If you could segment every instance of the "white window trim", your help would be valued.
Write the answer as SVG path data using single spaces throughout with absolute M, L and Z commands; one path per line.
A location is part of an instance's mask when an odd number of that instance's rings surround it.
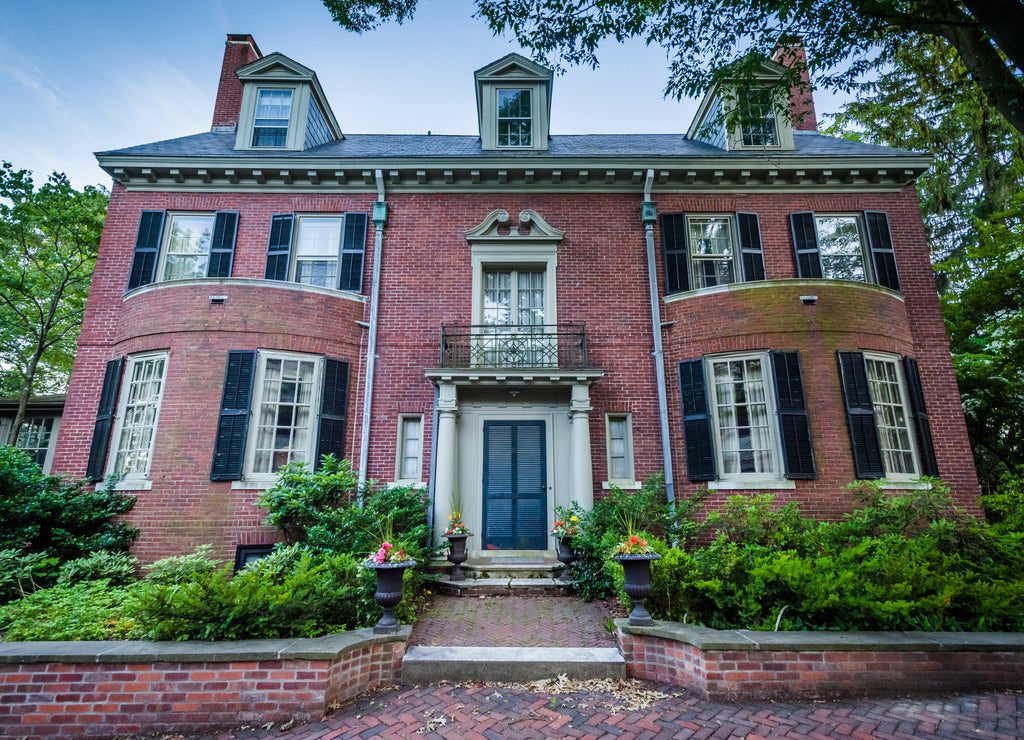
M 310 446 L 308 452 L 308 464 L 312 465 L 316 455 L 318 430 L 316 421 L 318 417 L 323 393 L 322 389 L 324 356 L 306 353 L 284 352 L 273 350 L 257 350 L 256 370 L 249 410 L 249 418 L 243 474 L 240 489 L 264 490 L 273 486 L 277 481 L 278 473 L 257 473 L 253 471 L 258 437 L 258 407 L 261 402 L 266 363 L 266 359 L 282 359 L 314 362 L 315 367 L 312 385 L 314 390 L 311 405 Z
M 717 488 L 724 490 L 731 488 L 739 490 L 750 488 L 755 489 L 759 487 L 771 488 L 771 482 L 788 484 L 781 487 L 788 488 L 791 481 L 786 480 L 776 410 L 774 369 L 768 352 L 746 352 L 704 356 L 704 362 L 706 390 L 710 416 L 717 477 Z M 713 363 L 717 361 L 733 361 L 759 358 L 762 364 L 765 386 L 765 397 L 774 472 L 770 474 L 761 472 L 725 474 L 719 425 L 719 410 L 715 390 Z
M 483 131 L 488 140 L 482 142 L 483 149 L 510 151 L 542 151 L 548 148 L 546 139 L 548 130 L 547 119 L 547 100 L 544 94 L 545 84 L 538 82 L 518 82 L 514 80 L 500 81 L 486 81 L 483 86 L 485 119 Z M 529 90 L 531 94 L 531 146 L 498 146 L 498 90 Z
M 556 293 L 557 243 L 549 244 L 474 244 L 472 248 L 472 290 L 473 302 L 471 314 L 471 323 L 475 325 L 483 324 L 484 275 L 487 271 L 505 269 L 520 271 L 543 271 L 545 275 L 544 286 L 545 314 L 544 324 L 557 324 L 557 298 Z
M 22 425 L 30 419 L 52 419 L 52 424 L 44 456 L 44 460 L 41 467 L 44 474 L 48 475 L 50 472 L 55 451 L 57 436 L 59 431 L 61 416 L 50 413 L 33 413 L 30 415 L 26 412 L 26 419 L 22 421 Z M 7 419 L 5 420 L 0 420 L 0 445 L 6 444 L 7 440 L 5 436 L 5 431 L 8 435 L 14 419 Z
M 422 484 L 423 472 L 424 422 L 424 415 L 417 413 L 403 413 L 398 415 L 395 475 L 395 480 L 388 485 L 397 486 L 416 485 Z M 417 477 L 407 478 L 401 475 L 403 466 L 405 443 L 405 422 L 411 420 L 418 420 L 420 424 L 420 435 L 418 456 L 419 466 L 419 473 Z
M 920 485 L 921 468 L 916 436 L 902 364 L 898 355 L 874 352 L 863 352 L 865 363 L 869 360 L 884 361 L 894 365 L 901 399 L 914 469 L 913 473 L 896 473 L 886 470 L 886 474 L 883 480 L 891 484 L 890 488 L 907 488 L 907 483 Z M 881 435 L 879 429 L 879 450 L 884 462 L 885 453 L 881 445 Z M 878 417 L 876 411 L 875 418 L 876 430 L 878 427 Z M 930 488 L 930 484 L 923 484 L 922 488 Z M 868 375 L 869 394 L 871 382 Z M 874 397 L 871 404 L 875 404 Z
M 686 213 L 684 226 L 686 233 L 687 258 L 691 284 L 697 283 L 695 266 L 698 261 L 707 261 L 695 259 L 695 253 L 690 226 L 691 219 L 724 219 L 728 221 L 733 279 L 730 283 L 704 287 L 692 288 L 693 292 L 703 293 L 721 290 L 735 284 L 745 282 L 741 255 L 742 249 L 739 243 L 739 232 L 736 213 Z
M 216 218 L 216 214 L 212 212 L 196 211 L 168 211 L 165 216 L 165 220 L 157 264 L 157 273 L 154 282 L 176 282 L 202 280 L 206 278 L 192 278 L 170 279 L 165 278 L 166 266 L 171 237 L 171 225 L 174 217 L 209 217 L 211 224 L 211 251 Z M 207 253 L 207 274 L 209 271 L 209 260 L 212 255 L 212 251 Z
M 235 150 L 268 151 L 302 150 L 304 145 L 307 113 L 311 95 L 309 83 L 277 83 L 269 82 L 247 82 L 244 87 L 243 98 L 236 135 Z M 292 100 L 286 142 L 285 146 L 252 146 L 255 123 L 255 116 L 260 90 L 292 90 Z
M 609 487 L 613 485 L 625 489 L 631 489 L 639 483 L 635 480 L 635 467 L 632 422 L 631 414 L 620 412 L 606 412 L 605 419 L 606 462 L 608 477 L 607 483 Z M 611 424 L 613 420 L 621 420 L 625 422 L 625 437 L 624 442 L 625 450 L 626 476 L 621 478 L 612 477 L 611 434 Z
M 870 247 L 868 243 L 863 212 L 814 212 L 815 235 L 818 242 L 819 252 L 819 258 L 822 268 L 822 279 L 834 282 L 848 282 L 878 285 L 873 269 L 873 262 Z M 817 225 L 819 218 L 854 218 L 857 225 L 865 277 L 863 281 L 857 280 L 845 280 L 841 278 L 831 278 L 825 276 L 824 262 L 820 248 L 820 236 Z
M 160 420 L 160 414 L 166 390 L 169 365 L 169 351 L 158 351 L 138 354 L 129 356 L 123 371 L 114 426 L 112 432 L 110 449 L 108 456 L 105 479 L 116 474 L 116 466 L 121 434 L 130 390 L 132 372 L 136 364 L 161 357 L 165 358 L 159 396 L 156 402 L 152 435 L 145 473 L 131 473 L 123 475 L 115 488 L 119 490 L 151 490 L 150 474 Z
M 795 149 L 792 124 L 787 115 L 783 112 L 789 102 L 776 99 L 774 107 L 773 105 L 778 143 L 774 145 L 744 145 L 742 127 L 738 122 L 727 131 L 727 142 L 729 150 L 747 151 L 786 151 Z M 722 95 L 721 102 L 723 115 L 727 117 L 735 110 L 738 104 L 738 93 L 734 92 L 729 95 Z M 783 92 L 779 91 L 776 95 L 781 96 Z
M 290 250 L 287 282 L 328 290 L 338 293 L 347 291 L 340 291 L 337 286 L 340 275 L 345 226 L 345 212 L 319 212 L 315 213 L 296 213 L 294 217 L 292 239 Z M 340 221 L 337 248 L 335 256 L 337 268 L 335 272 L 334 286 L 318 286 L 307 283 L 299 283 L 298 278 L 299 250 L 303 221 L 315 220 L 318 219 L 334 219 Z

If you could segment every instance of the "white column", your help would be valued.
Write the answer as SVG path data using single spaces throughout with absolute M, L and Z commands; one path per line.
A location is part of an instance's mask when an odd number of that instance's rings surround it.
M 439 386 L 438 407 L 438 425 L 436 455 L 435 486 L 434 491 L 435 529 L 439 536 L 446 529 L 456 486 L 457 444 L 456 429 L 457 406 L 456 387 L 453 383 L 441 382 Z
M 576 383 L 572 387 L 569 415 L 571 427 L 570 434 L 571 458 L 571 487 L 572 499 L 580 504 L 583 509 L 588 510 L 593 507 L 593 477 L 589 420 L 589 413 L 592 409 L 589 398 L 589 385 L 585 383 Z

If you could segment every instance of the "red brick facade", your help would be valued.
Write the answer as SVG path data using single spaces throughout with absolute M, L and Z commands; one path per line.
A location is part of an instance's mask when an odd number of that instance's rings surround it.
M 166 350 L 169 360 L 146 491 L 141 489 L 130 521 L 143 529 L 135 553 L 146 562 L 211 541 L 227 557 L 237 545 L 274 541 L 254 502 L 259 493 L 238 482 L 209 480 L 228 350 L 280 350 L 341 359 L 350 365 L 345 453 L 356 465 L 359 456 L 374 251 L 373 222 L 368 223 L 361 295 L 263 280 L 273 214 L 370 213 L 378 195 L 368 165 L 341 162 L 327 168 L 345 167 L 334 193 L 312 169 L 302 188 L 290 184 L 307 166 L 299 163 L 265 186 L 196 185 L 208 172 L 199 168 L 188 182 L 147 188 L 143 177 L 114 185 L 52 469 L 78 477 L 85 474 L 105 366 L 108 360 L 150 350 Z M 768 187 L 752 182 L 747 193 L 718 193 L 682 186 L 654 191 L 658 213 L 758 213 L 767 280 L 668 297 L 660 228 L 654 230 L 668 403 L 667 411 L 677 495 L 684 496 L 697 486 L 687 480 L 677 363 L 714 353 L 769 350 L 800 351 L 817 475 L 776 493 L 781 501 L 798 500 L 809 514 L 834 518 L 851 507 L 843 487 L 854 479 L 851 445 L 835 351 L 874 350 L 918 359 L 940 476 L 952 486 L 959 504 L 973 508 L 978 489 L 913 185 Z M 423 414 L 423 483 L 430 477 L 435 388 L 424 372 L 439 365 L 441 324 L 472 321 L 473 250 L 464 233 L 498 208 L 514 214 L 529 208 L 565 235 L 557 245 L 556 294 L 558 321 L 585 323 L 589 366 L 604 373 L 590 389 L 590 439 L 595 497 L 603 496 L 602 481 L 608 480 L 605 413 L 630 413 L 636 480 L 664 471 L 644 230 L 639 211 L 643 188 L 583 188 L 585 170 L 564 186 L 533 189 L 523 184 L 418 188 L 395 170 L 387 182 L 388 219 L 383 234 L 375 379 L 366 474 L 373 479 L 394 481 L 399 414 Z M 899 293 L 871 284 L 798 280 L 789 213 L 812 210 L 827 213 L 886 211 L 902 287 Z M 148 284 L 126 292 L 141 211 L 239 213 L 231 278 Z M 230 84 L 219 95 L 215 124 L 238 111 Z M 256 47 L 229 40 L 227 53 Z M 421 181 L 433 176 L 413 165 L 412 173 Z M 808 293 L 818 296 L 814 306 L 800 301 Z M 223 170 L 227 178 L 251 170 Z M 249 59 L 225 59 L 226 68 Z M 736 491 L 721 490 L 714 502 Z

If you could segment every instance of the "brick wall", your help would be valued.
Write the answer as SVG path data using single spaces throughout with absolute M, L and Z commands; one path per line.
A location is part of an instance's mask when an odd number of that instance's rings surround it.
M 243 34 L 229 34 L 227 38 L 212 122 L 212 130 L 234 130 L 239 120 L 243 91 L 243 85 L 237 76 L 236 70 L 261 58 L 262 54 L 251 36 Z
M 369 212 L 376 194 L 226 193 L 177 193 L 130 191 L 114 185 L 53 466 L 55 472 L 84 476 L 105 362 L 112 358 L 151 349 L 169 349 L 168 382 L 156 434 L 150 491 L 142 491 L 130 521 L 144 530 L 135 552 L 145 562 L 212 541 L 222 556 L 230 556 L 235 546 L 275 540 L 253 503 L 258 493 L 208 481 L 226 352 L 230 349 L 277 349 L 328 355 L 350 361 L 348 455 L 358 460 L 367 333 L 355 321 L 368 321 L 369 303 L 271 285 L 216 281 L 190 286 L 155 286 L 124 296 L 141 209 L 192 211 L 237 210 L 240 214 L 233 278 L 259 280 L 263 277 L 271 214 Z M 424 481 L 428 476 L 434 390 L 423 371 L 439 364 L 440 324 L 471 321 L 472 251 L 463 234 L 495 209 L 534 209 L 551 225 L 567 232 L 557 251 L 557 320 L 585 323 L 591 364 L 605 373 L 592 388 L 590 421 L 595 497 L 607 475 L 604 414 L 631 412 L 636 477 L 640 479 L 663 470 L 643 227 L 638 219 L 638 194 L 552 193 L 389 193 L 389 220 L 384 235 L 377 371 L 371 421 L 368 478 L 394 480 L 398 414 L 424 414 Z M 819 478 L 778 493 L 781 500 L 799 500 L 810 515 L 836 517 L 851 506 L 842 488 L 853 478 L 851 453 L 834 354 L 836 349 L 877 349 L 918 358 L 942 477 L 952 485 L 959 505 L 974 508 L 978 489 L 915 192 L 910 185 L 900 193 L 665 194 L 657 197 L 659 211 L 701 213 L 748 211 L 759 214 L 768 280 L 787 280 L 797 275 L 787 214 L 795 211 L 846 212 L 870 209 L 888 212 L 903 291 L 903 301 L 869 286 L 817 286 L 818 306 L 801 306 L 799 284 L 705 294 L 663 304 L 661 320 L 672 323 L 664 331 L 673 462 L 679 496 L 695 488 L 686 480 L 677 362 L 712 352 L 751 349 L 800 349 Z M 374 243 L 367 235 L 364 284 L 369 295 Z M 660 231 L 656 229 L 658 281 L 665 286 Z M 208 303 L 213 293 L 229 296 L 223 306 Z
M 37 657 L 19 657 L 0 653 L 0 734 L 29 739 L 184 731 L 207 731 L 246 724 L 258 725 L 292 719 L 301 722 L 319 719 L 333 703 L 399 680 L 408 628 L 395 639 L 369 636 L 370 629 L 316 640 L 299 641 L 287 653 L 321 653 L 319 657 L 245 659 L 245 652 L 263 643 L 255 641 L 237 647 L 229 643 L 97 643 L 71 643 L 73 659 L 54 657 L 47 663 L 46 648 L 59 650 L 70 643 L 41 643 Z M 183 645 L 195 654 L 186 659 L 174 659 L 175 648 L 180 653 Z M 123 653 L 142 653 L 119 662 L 112 654 L 121 648 Z M 166 651 L 163 659 L 144 659 L 144 653 Z M 349 642 L 340 652 L 331 646 L 340 639 Z M 236 654 L 229 658 L 223 648 Z
M 831 698 L 855 696 L 1018 688 L 1024 671 L 1024 646 L 1019 635 L 950 634 L 932 633 L 770 633 L 719 631 L 664 622 L 653 628 L 630 628 L 625 620 L 618 620 L 617 640 L 626 661 L 628 676 L 686 687 L 709 701 Z

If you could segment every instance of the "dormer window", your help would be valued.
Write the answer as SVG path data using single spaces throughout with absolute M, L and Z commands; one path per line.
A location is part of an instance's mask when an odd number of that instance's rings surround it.
M 740 118 L 740 126 L 743 146 L 750 146 L 779 147 L 779 140 L 776 113 L 772 101 L 772 91 L 767 89 L 755 89 L 740 92 L 738 102 Z
M 253 131 L 252 147 L 282 147 L 287 145 L 288 127 L 291 114 L 292 90 L 288 89 L 259 89 Z
M 498 110 L 497 114 L 498 128 L 498 146 L 505 147 L 532 147 L 532 116 L 531 89 L 499 89 L 497 93 L 498 97 Z

